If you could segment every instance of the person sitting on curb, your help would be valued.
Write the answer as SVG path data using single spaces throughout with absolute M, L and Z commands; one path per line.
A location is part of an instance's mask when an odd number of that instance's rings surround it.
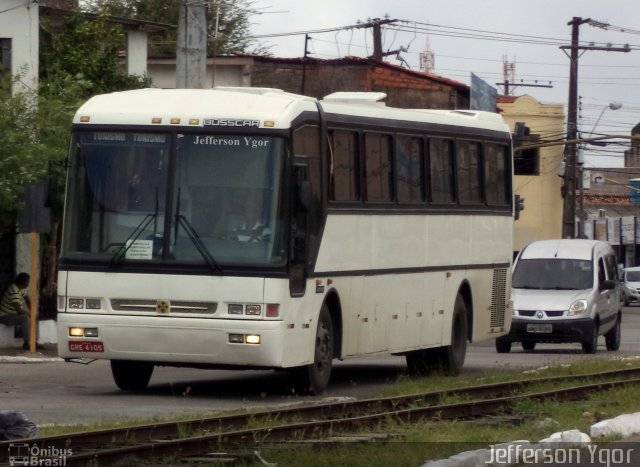
M 13 283 L 7 289 L 0 300 L 0 324 L 11 326 L 21 325 L 24 342 L 23 349 L 30 350 L 30 299 L 26 292 L 30 282 L 30 278 L 29 274 L 22 272 L 17 275 Z M 44 347 L 37 343 L 36 348 L 41 351 Z

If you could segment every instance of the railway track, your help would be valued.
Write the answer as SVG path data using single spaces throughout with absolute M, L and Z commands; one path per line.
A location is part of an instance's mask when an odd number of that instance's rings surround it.
M 204 455 L 223 446 L 244 446 L 272 442 L 316 439 L 343 433 L 353 433 L 390 419 L 407 422 L 429 419 L 435 420 L 466 419 L 499 414 L 518 401 L 547 399 L 570 400 L 581 399 L 596 391 L 602 391 L 623 385 L 640 383 L 640 367 L 601 373 L 522 380 L 393 397 L 297 406 L 276 410 L 174 422 L 168 422 L 33 438 L 22 440 L 30 446 L 37 446 L 40 452 L 57 454 L 65 453 L 65 465 L 109 465 L 124 459 L 143 459 L 169 457 L 180 458 Z M 548 383 L 572 386 L 541 392 L 528 392 L 529 388 Z M 0 442 L 0 463 L 9 459 L 3 459 L 11 442 Z M 442 402 L 464 398 L 463 402 Z

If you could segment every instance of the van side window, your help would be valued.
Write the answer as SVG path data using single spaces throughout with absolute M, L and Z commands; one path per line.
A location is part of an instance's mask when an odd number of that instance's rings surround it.
M 607 273 L 607 279 L 613 280 L 617 282 L 620 278 L 618 276 L 618 270 L 615 258 L 612 254 L 605 257 Z
M 598 262 L 598 285 L 601 287 L 606 279 L 606 276 L 604 262 L 602 258 L 600 258 Z

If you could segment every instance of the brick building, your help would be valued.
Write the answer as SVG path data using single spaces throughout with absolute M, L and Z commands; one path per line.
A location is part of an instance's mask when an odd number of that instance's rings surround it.
M 467 85 L 433 74 L 411 70 L 385 62 L 366 58 L 349 57 L 333 60 L 322 60 L 305 58 L 289 59 L 266 57 L 253 57 L 252 85 L 260 87 L 276 87 L 289 91 L 319 98 L 337 91 L 362 91 L 383 92 L 387 94 L 386 103 L 390 107 L 411 108 L 469 109 L 469 89 Z
M 410 108 L 469 109 L 470 90 L 466 84 L 433 74 L 411 70 L 382 61 L 367 58 L 349 57 L 332 60 L 325 60 L 310 58 L 282 58 L 248 55 L 239 55 L 211 58 L 207 60 L 207 83 L 211 86 L 245 86 L 278 88 L 290 92 L 320 98 L 337 91 L 364 91 L 383 92 L 387 94 L 386 104 L 393 107 Z M 167 88 L 175 88 L 175 59 L 150 57 L 147 66 L 148 73 L 156 87 Z

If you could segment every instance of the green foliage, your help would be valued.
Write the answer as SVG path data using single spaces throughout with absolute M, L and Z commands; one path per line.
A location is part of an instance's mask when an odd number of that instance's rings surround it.
M 124 34 L 120 26 L 110 23 L 103 17 L 93 20 L 88 20 L 78 11 L 70 15 L 61 23 L 57 24 L 45 19 L 41 20 L 41 32 L 40 61 L 41 79 L 40 92 L 49 95 L 63 95 L 71 79 L 78 84 L 86 97 L 102 93 L 148 86 L 150 82 L 149 78 L 129 75 L 121 68 L 119 54 L 124 47 L 125 41 Z
M 119 55 L 124 43 L 124 37 L 121 27 L 107 22 L 104 18 L 89 20 L 76 11 L 61 22 L 54 23 L 41 17 L 40 80 L 38 91 L 25 90 L 23 86 L 19 86 L 21 76 L 5 79 L 0 86 L 0 234 L 13 230 L 24 185 L 44 180 L 51 168 L 63 179 L 63 165 L 68 149 L 71 124 L 74 113 L 84 100 L 96 94 L 149 86 L 149 78 L 129 75 L 121 68 Z M 61 218 L 63 186 L 60 182 L 57 197 L 58 202 L 52 205 L 54 223 Z M 21 87 L 20 93 L 11 91 Z
M 12 81 L 5 79 L 1 85 L 2 89 L 0 95 L 0 230 L 4 232 L 11 229 L 15 218 L 24 185 L 35 181 L 42 172 L 46 164 L 40 157 L 42 147 L 39 141 L 36 123 L 35 101 L 36 97 L 34 93 L 27 91 L 11 96 L 11 89 L 14 84 L 18 84 L 19 76 Z
M 179 8 L 184 4 L 184 0 L 90 0 L 84 3 L 85 10 L 93 13 L 165 24 L 173 27 L 161 33 L 156 33 L 150 41 L 149 48 L 149 56 L 175 56 L 176 50 L 177 25 L 179 20 Z M 250 36 L 249 19 L 251 12 L 251 2 L 246 0 L 225 1 L 219 0 L 211 2 L 208 12 L 207 30 L 208 42 L 207 47 L 209 55 L 222 55 L 240 52 L 265 53 L 264 48 L 256 45 Z

